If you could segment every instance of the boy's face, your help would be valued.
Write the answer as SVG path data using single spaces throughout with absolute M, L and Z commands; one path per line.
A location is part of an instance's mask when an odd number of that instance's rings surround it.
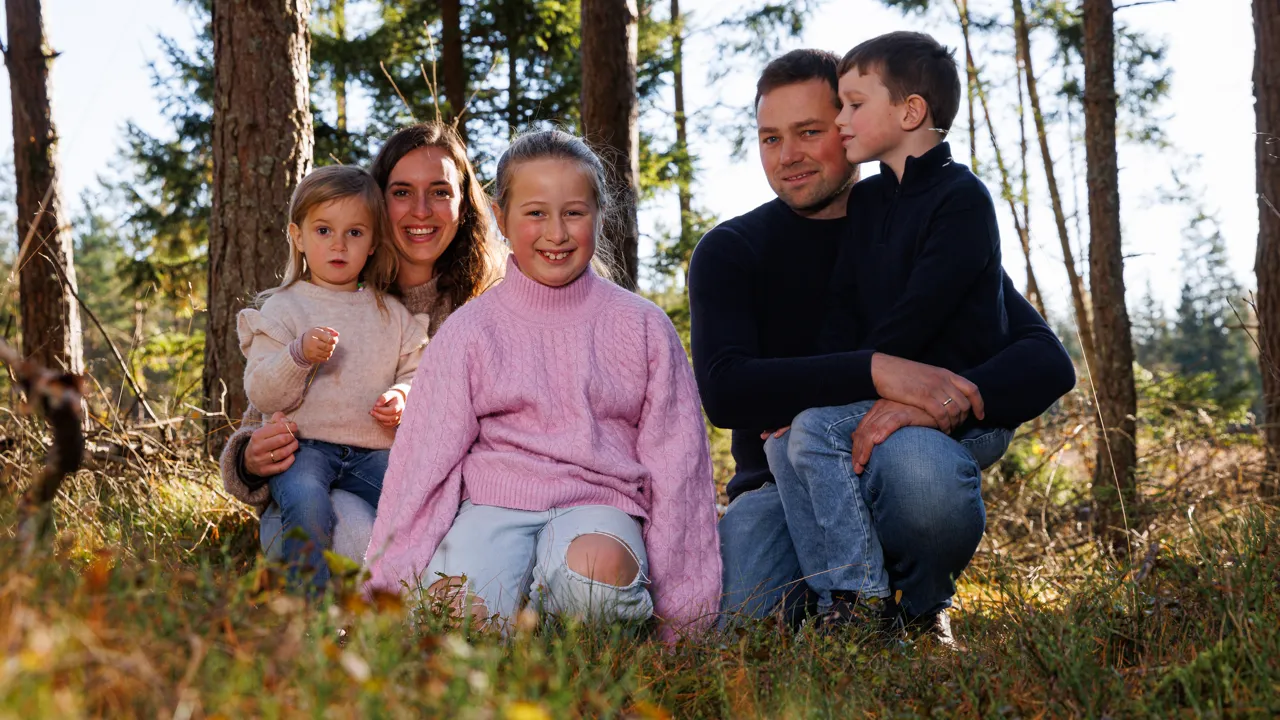
M 834 104 L 830 85 L 822 80 L 812 80 L 778 87 L 762 96 L 757 107 L 757 121 L 760 158 L 771 188 L 783 202 L 802 216 L 813 217 L 827 211 L 848 185 L 855 168 L 846 162 L 834 121 L 838 111 Z
M 893 104 L 889 90 L 882 82 L 879 72 L 872 70 L 862 74 L 855 67 L 840 78 L 838 88 L 842 107 L 836 119 L 847 159 L 851 163 L 861 163 L 880 159 L 899 145 L 905 133 L 907 104 Z

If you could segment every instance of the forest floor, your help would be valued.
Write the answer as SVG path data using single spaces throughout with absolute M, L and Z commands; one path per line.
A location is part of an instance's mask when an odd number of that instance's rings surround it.
M 64 486 L 55 504 L 56 532 L 49 548 L 23 559 L 15 536 L 16 500 L 39 465 L 46 439 L 38 419 L 5 414 L 0 425 L 0 718 L 101 716 L 187 718 L 240 717 L 678 718 L 933 717 L 1275 717 L 1280 708 L 1280 511 L 1258 498 L 1261 462 L 1256 436 L 1219 427 L 1192 412 L 1143 437 L 1143 502 L 1130 510 L 1133 548 L 1127 561 L 1101 552 L 1088 536 L 1088 448 L 1080 412 L 1065 413 L 1023 430 L 1006 460 L 985 478 L 989 532 L 960 585 L 952 621 L 968 651 L 956 654 L 926 642 L 890 645 L 854 635 L 825 638 L 787 631 L 770 622 L 666 645 L 635 629 L 575 625 L 523 627 L 507 640 L 426 616 L 409 623 L 410 610 L 395 602 L 367 605 L 347 580 L 327 602 L 305 603 L 279 589 L 280 573 L 259 559 L 254 514 L 222 493 L 214 464 L 191 442 L 146 440 L 140 433 L 100 432 L 93 439 L 94 459 Z

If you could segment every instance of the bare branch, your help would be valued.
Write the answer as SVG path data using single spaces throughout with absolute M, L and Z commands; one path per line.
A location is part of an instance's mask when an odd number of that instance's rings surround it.
M 1113 12 L 1127 8 L 1146 5 L 1161 4 L 1172 2 L 1176 0 L 1141 0 L 1139 1 L 1113 7 Z

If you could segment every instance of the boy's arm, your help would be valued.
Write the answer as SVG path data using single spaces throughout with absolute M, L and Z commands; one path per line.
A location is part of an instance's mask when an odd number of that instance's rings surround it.
M 1012 428 L 1037 417 L 1075 386 L 1076 378 L 1072 361 L 1062 344 L 1044 320 L 1019 292 L 1008 276 L 1003 274 L 1003 290 L 1011 337 L 1010 344 L 986 362 L 960 374 L 978 386 L 985 403 L 985 424 Z
M 776 428 L 788 424 L 795 415 L 808 408 L 844 404 L 877 396 L 871 373 L 871 352 L 845 352 L 794 358 L 763 358 L 751 297 L 752 247 L 733 231 L 719 227 L 708 233 L 698 245 L 692 257 L 688 282 L 691 318 L 691 346 L 694 372 L 704 409 L 712 423 L 723 428 L 755 429 Z
M 993 265 L 1000 264 L 999 238 L 993 204 L 984 188 L 966 187 L 942 201 L 929 224 L 928 232 L 915 259 L 903 295 L 888 313 L 876 319 L 875 328 L 863 341 L 860 348 L 916 360 L 944 329 L 977 279 Z

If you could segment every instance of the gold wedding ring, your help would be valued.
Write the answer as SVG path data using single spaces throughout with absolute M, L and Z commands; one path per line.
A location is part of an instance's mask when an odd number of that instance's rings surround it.
M 274 451 L 269 451 L 269 455 L 273 463 L 277 462 L 276 458 L 274 456 Z

